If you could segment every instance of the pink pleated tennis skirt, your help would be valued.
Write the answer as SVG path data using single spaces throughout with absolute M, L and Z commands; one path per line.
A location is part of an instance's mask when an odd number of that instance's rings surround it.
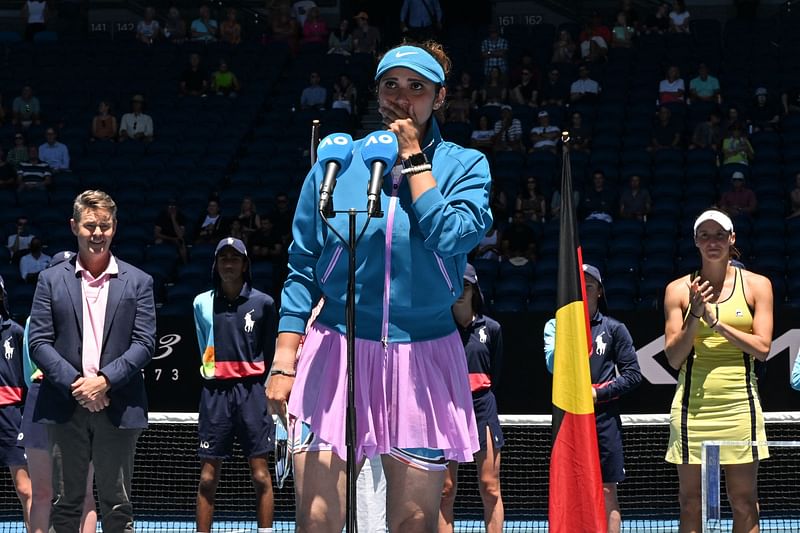
M 380 341 L 356 339 L 356 455 L 358 459 L 389 453 L 392 447 L 441 449 L 448 460 L 470 462 L 479 445 L 464 349 L 459 335 L 457 331 L 443 338 L 409 343 L 391 343 L 385 348 Z M 345 435 L 347 394 L 346 379 L 346 337 L 337 331 L 315 323 L 307 332 L 298 363 L 297 374 L 288 404 L 289 413 L 304 423 L 342 459 L 346 459 Z

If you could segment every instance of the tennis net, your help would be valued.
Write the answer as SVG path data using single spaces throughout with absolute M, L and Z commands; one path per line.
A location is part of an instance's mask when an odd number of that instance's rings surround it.
M 138 532 L 194 531 L 195 500 L 199 471 L 196 414 L 150 413 L 151 425 L 140 438 L 136 460 L 133 496 Z M 664 456 L 669 434 L 668 415 L 622 416 L 627 479 L 618 487 L 625 531 L 650 532 L 676 531 L 678 515 L 678 484 L 675 466 L 664 462 Z M 502 451 L 501 479 L 506 519 L 505 531 L 547 531 L 549 453 L 551 438 L 550 417 L 537 415 L 501 416 L 506 443 Z M 759 488 L 763 532 L 800 531 L 800 459 L 795 448 L 771 448 L 771 458 L 760 463 Z M 255 531 L 255 502 L 247 463 L 237 445 L 234 457 L 224 463 L 216 500 L 215 531 Z M 459 467 L 459 485 L 455 511 L 458 531 L 471 532 L 484 531 L 475 464 L 466 464 Z M 9 476 L 0 476 L 0 532 L 22 531 L 20 507 Z M 768 441 L 800 441 L 800 412 L 765 414 Z M 291 477 L 281 490 L 275 489 L 275 531 L 293 531 L 293 486 Z M 722 513 L 729 513 L 723 496 Z

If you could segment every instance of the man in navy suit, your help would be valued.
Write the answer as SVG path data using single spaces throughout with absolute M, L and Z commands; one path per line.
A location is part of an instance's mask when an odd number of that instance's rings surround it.
M 31 311 L 29 338 L 31 357 L 45 375 L 33 416 L 34 421 L 47 424 L 53 460 L 54 487 L 59 487 L 51 515 L 53 532 L 78 532 L 85 491 L 85 484 L 90 461 L 94 463 L 103 530 L 114 533 L 133 531 L 133 512 L 130 497 L 135 448 L 138 437 L 147 424 L 147 399 L 141 370 L 152 358 L 155 346 L 156 325 L 152 278 L 131 265 L 116 259 L 109 250 L 116 231 L 116 204 L 105 192 L 89 190 L 79 194 L 74 202 L 71 228 L 78 241 L 78 257 L 40 273 Z

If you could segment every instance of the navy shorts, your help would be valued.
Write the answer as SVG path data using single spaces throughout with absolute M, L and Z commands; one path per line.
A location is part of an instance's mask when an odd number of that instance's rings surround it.
M 487 448 L 486 435 L 486 428 L 488 427 L 493 440 L 495 450 L 498 450 L 504 446 L 504 438 L 501 426 L 499 420 L 496 399 L 492 391 L 488 390 L 472 396 L 480 447 L 483 452 Z
M 621 430 L 621 421 L 619 417 L 600 413 L 596 417 L 598 444 L 602 477 L 604 483 L 614 483 L 623 481 L 625 478 L 624 461 Z
M 224 459 L 231 456 L 234 439 L 237 438 L 245 457 L 249 458 L 265 455 L 271 450 L 274 425 L 272 417 L 268 414 L 264 386 L 263 377 L 256 378 L 209 381 L 202 386 L 198 422 L 198 454 L 201 458 L 216 459 Z
M 7 405 L 5 406 L 0 406 L 0 466 L 10 467 L 23 466 L 27 463 L 23 448 L 20 447 L 19 440 L 22 417 L 22 410 L 20 405 Z
M 37 449 L 49 451 L 49 445 L 47 429 L 46 425 L 34 422 L 33 415 L 41 384 L 38 382 L 33 382 L 29 387 L 23 412 L 20 436 L 19 440 L 22 447 L 26 449 Z

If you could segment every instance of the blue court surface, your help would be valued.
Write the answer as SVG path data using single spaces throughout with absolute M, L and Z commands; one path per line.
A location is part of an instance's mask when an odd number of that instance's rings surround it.
M 678 520 L 671 521 L 657 520 L 631 520 L 623 523 L 622 533 L 678 533 Z M 195 532 L 195 522 L 178 522 L 138 521 L 135 528 L 139 531 L 152 531 L 162 533 Z M 784 533 L 800 531 L 800 517 L 788 519 L 761 519 L 761 533 Z M 530 533 L 547 531 L 547 523 L 543 521 L 505 521 L 504 530 L 510 532 Z M 214 524 L 213 531 L 217 533 L 252 533 L 256 531 L 256 526 L 253 522 L 250 527 L 244 527 L 241 521 L 227 523 L 222 521 Z M 457 522 L 455 528 L 456 533 L 483 532 L 483 525 L 474 521 Z M 25 533 L 25 529 L 21 522 L 0 524 L 0 528 L 3 532 L 16 533 Z M 294 531 L 294 522 L 275 522 L 274 527 L 275 532 L 289 532 Z M 732 522 L 724 519 L 718 528 L 710 529 L 706 533 L 728 532 L 732 530 Z

